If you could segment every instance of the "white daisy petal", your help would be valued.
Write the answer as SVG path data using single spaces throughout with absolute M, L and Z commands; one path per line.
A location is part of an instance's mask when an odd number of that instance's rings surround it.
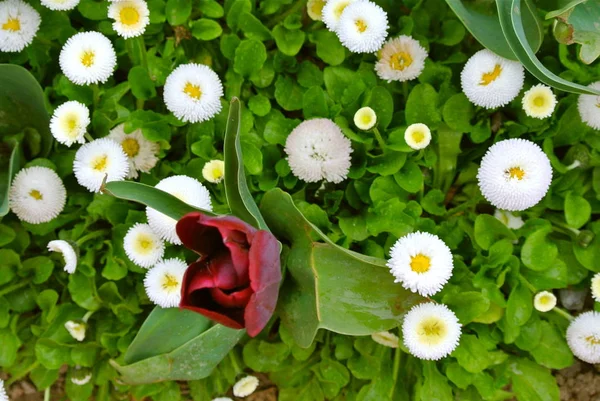
M 445 304 L 425 303 L 414 306 L 405 316 L 402 328 L 405 345 L 411 354 L 418 358 L 428 360 L 438 360 L 447 356 L 458 346 L 461 334 L 461 326 L 455 314 Z
M 428 56 L 427 51 L 416 40 L 409 36 L 403 35 L 389 40 L 382 47 L 379 59 L 375 66 L 375 69 L 379 78 L 388 82 L 397 81 L 403 82 L 417 78 L 424 69 L 425 60 Z
M 145 0 L 128 0 L 111 3 L 108 9 L 108 17 L 114 20 L 113 29 L 121 36 L 125 38 L 130 38 L 142 35 L 150 21 L 149 20 L 149 10 Z
M 88 384 L 92 377 L 91 369 L 78 366 L 75 366 L 71 371 L 71 382 L 76 385 L 81 386 Z
M 218 160 L 211 160 L 204 165 L 202 172 L 204 179 L 212 183 L 218 183 L 222 181 L 224 177 L 224 168 L 225 166 L 224 161 Z
M 506 105 L 518 95 L 524 83 L 524 68 L 519 62 L 510 60 L 503 58 L 488 50 L 484 49 L 477 52 L 466 63 L 461 73 L 461 83 L 463 91 L 467 97 L 473 104 L 489 109 Z
M 595 311 L 589 311 L 581 314 L 574 319 L 570 324 L 567 330 L 566 334 L 568 345 L 575 356 L 581 360 L 591 364 L 595 364 L 600 363 L 600 313 Z
M 148 296 L 151 301 L 162 308 L 169 308 L 178 306 L 181 299 L 181 288 L 183 277 L 188 265 L 181 259 L 174 258 L 161 261 L 148 271 L 144 280 L 144 285 Z
M 313 182 L 324 180 L 329 182 L 338 183 L 346 179 L 351 163 L 350 155 L 352 151 L 350 139 L 346 138 L 339 127 L 332 120 L 320 118 L 304 121 L 291 132 L 286 141 L 285 152 L 288 156 L 287 160 L 294 175 L 304 181 Z
M 509 228 L 513 229 L 517 229 L 521 228 L 524 224 L 523 220 L 520 216 L 516 216 L 512 213 L 506 210 L 496 209 L 494 213 L 494 217 L 499 220 Z
M 52 169 L 39 166 L 35 166 L 22 169 L 17 173 L 12 182 L 9 194 L 9 207 L 17 216 L 21 220 L 32 224 L 36 224 L 48 222 L 52 220 L 60 214 L 64 208 L 66 201 L 66 190 L 61 179 Z
M 160 261 L 164 254 L 165 247 L 164 243 L 161 239 L 152 229 L 150 225 L 138 223 L 131 227 L 128 231 L 124 238 L 124 248 L 127 255 L 132 262 L 144 268 L 148 268 L 154 265 Z
M 399 344 L 399 337 L 394 334 L 388 331 L 383 331 L 385 332 L 380 332 L 371 334 L 371 338 L 376 342 L 387 347 L 394 348 L 398 348 Z
M 369 130 L 374 127 L 377 121 L 377 116 L 375 112 L 372 108 L 368 107 L 363 107 L 357 111 L 354 116 L 354 122 L 357 127 L 362 130 Z
M 600 131 L 600 96 L 594 95 L 580 95 L 578 99 L 578 110 L 582 120 L 585 123 L 590 127 Z M 600 80 L 587 86 L 593 89 L 600 90 Z
M 159 144 L 146 139 L 140 129 L 138 129 L 128 134 L 124 132 L 124 124 L 120 124 L 111 130 L 107 138 L 111 139 L 120 144 L 128 158 L 129 164 L 129 172 L 127 178 L 138 178 L 138 171 L 147 173 L 155 166 L 158 161 L 157 155 L 160 150 Z
M 406 142 L 412 149 L 417 150 L 423 149 L 427 147 L 431 140 L 431 132 L 428 126 L 424 124 L 420 123 L 415 123 L 407 127 L 404 137 Z
M 233 392 L 234 396 L 239 397 L 246 397 L 254 392 L 258 388 L 259 382 L 258 378 L 254 376 L 246 376 L 235 383 L 233 387 Z
M 86 324 L 82 322 L 71 321 L 67 321 L 64 325 L 66 329 L 73 338 L 80 342 L 84 340 L 85 339 L 86 329 Z
M 310 18 L 315 21 L 321 21 L 322 19 L 322 11 L 326 3 L 326 0 L 308 0 L 307 5 L 307 12 Z
M 596 302 L 600 302 L 600 273 L 596 273 L 593 277 L 591 281 L 591 293 L 593 298 Z
M 67 273 L 72 274 L 75 272 L 77 265 L 78 260 L 76 251 L 70 243 L 66 241 L 62 240 L 52 240 L 47 245 L 48 250 L 52 252 L 58 252 L 62 254 L 65 264 L 64 269 Z
M 54 112 L 50 124 L 50 130 L 55 139 L 60 143 L 69 147 L 74 143 L 85 143 L 84 135 L 90 122 L 90 116 L 88 108 L 82 103 L 75 101 L 68 101 L 60 105 Z
M 1 378 L 0 380 L 0 401 L 9 401 L 8 395 L 7 395 L 5 387 L 4 382 Z
M 41 0 L 41 4 L 48 8 L 52 10 L 59 11 L 64 11 L 73 9 L 79 4 L 80 0 Z
M 357 53 L 370 53 L 375 52 L 381 48 L 387 36 L 388 23 L 387 14 L 381 7 L 374 3 L 367 0 L 359 0 L 345 7 L 337 24 L 336 32 L 342 44 L 352 52 Z
M 85 144 L 80 147 L 76 153 L 73 168 L 78 183 L 92 192 L 98 192 L 106 175 L 106 182 L 117 181 L 121 181 L 127 176 L 129 169 L 129 162 L 127 156 L 123 151 L 120 145 L 111 139 L 105 138 L 101 138 Z
M 322 20 L 325 24 L 328 30 L 336 33 L 338 25 L 340 19 L 343 12 L 347 6 L 353 3 L 358 0 L 327 0 L 325 4 L 322 9 Z
M 32 7 L 28 4 L 20 0 L 6 0 L 0 2 L 0 52 L 19 52 L 31 44 L 39 28 L 41 21 L 39 13 Z
M 180 175 L 166 178 L 160 181 L 155 187 L 176 197 L 182 201 L 192 206 L 212 212 L 212 208 L 209 191 L 197 180 L 187 176 Z M 147 206 L 146 211 L 148 222 L 153 231 L 161 238 L 172 244 L 181 245 L 182 243 L 177 235 L 176 230 L 177 220 L 161 213 Z
M 402 283 L 403 287 L 426 297 L 438 293 L 452 275 L 453 265 L 452 253 L 445 243 L 435 235 L 424 232 L 415 232 L 398 239 L 390 251 L 390 258 L 387 264 L 396 281 Z
M 522 101 L 523 108 L 526 114 L 530 117 L 541 119 L 543 119 L 551 116 L 557 103 L 556 98 L 551 89 L 551 88 L 542 84 L 538 84 L 530 88 L 524 95 Z
M 219 397 L 212 400 L 213 401 L 234 401 L 231 398 L 227 397 Z
M 100 33 L 91 31 L 78 33 L 69 38 L 61 50 L 59 58 L 59 63 L 62 71 L 69 80 L 78 85 L 87 85 L 95 83 L 105 83 L 112 75 L 116 65 L 116 53 L 109 39 Z
M 541 312 L 547 312 L 551 310 L 556 306 L 557 300 L 556 296 L 552 293 L 547 291 L 541 291 L 535 295 L 534 300 L 534 305 L 535 309 Z
M 210 119 L 220 112 L 222 107 L 220 99 L 223 95 L 223 89 L 222 84 L 217 74 L 207 66 L 192 63 L 179 66 L 168 76 L 164 88 L 164 99 L 166 106 L 176 117 L 184 122 L 196 123 L 205 121 Z
M 522 139 L 509 139 L 498 142 L 489 148 L 482 160 L 477 176 L 480 189 L 485 198 L 493 205 L 498 208 L 511 211 L 521 211 L 529 208 L 540 202 L 547 192 L 552 180 L 552 170 L 549 159 L 538 145 L 530 141 Z

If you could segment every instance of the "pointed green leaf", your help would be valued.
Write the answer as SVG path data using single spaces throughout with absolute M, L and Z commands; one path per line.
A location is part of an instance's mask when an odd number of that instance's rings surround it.
M 9 212 L 8 195 L 12 179 L 19 168 L 22 158 L 19 143 L 15 141 L 11 151 L 9 150 L 10 157 L 5 157 L 0 153 L 0 217 L 4 216 Z

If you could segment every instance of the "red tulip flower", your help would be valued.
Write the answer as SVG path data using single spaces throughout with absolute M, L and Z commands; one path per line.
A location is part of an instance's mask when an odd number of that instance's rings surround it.
M 265 326 L 274 312 L 276 306 L 281 279 L 280 258 L 280 248 L 277 240 L 269 231 L 259 230 L 233 216 L 211 217 L 198 212 L 186 214 L 177 224 L 176 229 L 179 237 L 185 246 L 201 256 L 189 266 L 183 278 L 180 307 L 194 311 L 228 327 L 239 329 L 245 328 L 251 337 L 257 336 Z

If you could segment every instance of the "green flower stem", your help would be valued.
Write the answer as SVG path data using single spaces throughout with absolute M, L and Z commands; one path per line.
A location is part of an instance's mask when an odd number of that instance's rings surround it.
M 375 127 L 372 129 L 376 139 L 380 146 L 383 152 L 384 150 L 384 153 L 386 149 L 386 145 L 385 142 L 382 137 L 380 132 L 377 127 Z
M 44 401 L 50 401 L 50 394 L 51 386 L 49 386 L 45 389 L 44 396 Z
M 408 99 L 409 94 L 408 81 L 403 81 L 402 84 L 402 91 L 404 98 L 405 103 Z
M 89 85 L 91 86 L 93 93 L 93 106 L 94 110 L 96 110 L 99 102 L 100 96 L 100 92 L 98 84 L 93 84 Z
M 145 101 L 142 99 L 136 99 L 136 108 L 139 110 L 143 110 Z
M 95 312 L 96 311 L 89 311 L 83 316 L 82 321 L 85 323 L 87 323 L 89 319 Z
M 394 398 L 393 397 L 394 391 L 395 390 L 398 379 L 399 372 L 402 359 L 402 355 L 403 353 L 400 348 L 400 346 L 398 346 L 398 347 L 394 349 L 394 355 L 393 376 L 393 385 L 390 392 L 390 399 Z
M 84 135 L 87 140 L 91 142 L 91 141 L 95 140 L 94 139 L 90 134 L 86 132 L 85 135 Z
M 234 349 L 228 354 L 229 356 L 232 364 L 237 375 L 238 374 L 243 371 L 242 370 L 237 360 L 237 356 Z
M 563 317 L 569 321 L 571 321 L 574 319 L 572 315 L 566 311 L 561 308 L 557 307 L 553 308 L 553 310 L 559 315 Z
M 272 28 L 280 22 L 284 20 L 290 15 L 298 11 L 303 8 L 307 0 L 296 0 L 296 1 L 288 10 L 281 14 L 277 17 L 270 20 L 268 24 L 266 24 L 268 28 Z
M 90 233 L 82 237 L 76 241 L 76 245 L 79 247 L 88 240 L 103 236 L 109 233 L 109 230 L 99 230 Z
M 2 296 L 8 294 L 21 288 L 25 287 L 30 284 L 31 280 L 32 279 L 27 279 L 20 282 L 4 288 L 5 289 L 0 290 L 0 296 Z

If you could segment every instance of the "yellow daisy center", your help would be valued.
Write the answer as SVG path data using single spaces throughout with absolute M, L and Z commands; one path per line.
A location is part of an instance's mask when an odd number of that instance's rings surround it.
M 591 335 L 585 338 L 586 343 L 587 341 L 590 345 L 597 346 L 595 345 L 600 345 L 600 338 L 598 338 L 592 335 Z
M 421 131 L 416 131 L 412 133 L 412 138 L 415 143 L 419 143 L 423 141 L 425 138 L 425 134 Z
M 413 60 L 410 54 L 406 52 L 401 51 L 392 55 L 390 58 L 390 67 L 395 70 L 402 71 L 407 68 L 412 64 Z
M 431 260 L 429 257 L 422 254 L 418 254 L 412 257 L 411 258 L 410 266 L 412 271 L 420 274 L 428 272 L 431 266 Z
M 136 241 L 134 245 L 135 252 L 140 254 L 145 255 L 151 252 L 152 252 L 154 244 L 153 239 L 149 236 L 145 234 L 139 234 Z
M 359 19 L 355 21 L 355 24 L 359 32 L 361 32 L 361 33 L 365 32 L 368 27 L 365 21 L 361 19 Z
M 121 144 L 123 151 L 131 158 L 136 156 L 139 152 L 140 147 L 139 143 L 136 139 L 132 138 L 126 138 Z
M 502 71 L 502 67 L 498 64 L 496 64 L 491 72 L 489 72 L 482 74 L 480 85 L 485 86 L 489 85 L 491 83 L 497 79 L 500 75 Z
M 318 16 L 322 15 L 322 10 L 325 4 L 325 2 L 320 0 L 318 1 L 314 1 L 311 5 L 311 11 L 315 16 L 320 15 Z
M 94 64 L 95 58 L 95 53 L 92 51 L 87 51 L 87 50 L 82 53 L 81 58 L 81 62 L 84 66 L 89 68 L 90 67 Z
M 506 172 L 506 173 L 510 179 L 518 178 L 516 179 L 521 180 L 523 179 L 525 175 L 525 171 L 523 170 L 519 167 L 510 167 Z
M 121 23 L 129 26 L 137 24 L 140 20 L 140 16 L 138 11 L 136 8 L 132 7 L 125 7 L 120 10 L 120 11 L 119 15 Z
M 183 91 L 189 96 L 194 99 L 199 100 L 202 95 L 202 92 L 199 86 L 193 84 L 189 82 L 185 84 L 185 86 Z
M 106 169 L 108 165 L 108 156 L 106 155 L 101 155 L 103 156 L 98 156 L 92 160 L 91 165 L 93 169 L 103 173 Z
M 20 20 L 17 18 L 8 17 L 10 18 L 2 25 L 2 29 L 5 30 L 9 30 L 15 32 L 20 31 L 21 27 Z
M 545 104 L 545 98 L 541 95 L 536 97 L 533 100 L 533 104 L 537 107 L 543 107 Z
M 547 305 L 551 303 L 552 299 L 553 298 L 547 295 L 544 295 L 539 298 L 539 303 L 542 305 Z
M 210 174 L 211 178 L 215 181 L 220 180 L 223 176 L 223 171 L 220 167 L 216 166 L 211 169 Z
M 179 285 L 179 281 L 172 275 L 168 273 L 164 275 L 162 279 L 161 286 L 164 290 L 168 291 L 172 291 L 176 290 Z
M 41 192 L 35 189 L 34 189 L 29 192 L 29 195 L 36 200 L 43 200 L 43 196 Z
M 334 14 L 337 19 L 339 19 L 345 8 L 348 6 L 349 2 L 347 1 L 345 2 L 341 2 L 334 10 Z
M 447 333 L 447 327 L 445 323 L 436 317 L 428 317 L 420 322 L 417 328 L 417 332 L 420 338 L 419 337 L 420 342 L 425 343 L 430 345 L 434 345 L 438 344 L 443 341 Z

